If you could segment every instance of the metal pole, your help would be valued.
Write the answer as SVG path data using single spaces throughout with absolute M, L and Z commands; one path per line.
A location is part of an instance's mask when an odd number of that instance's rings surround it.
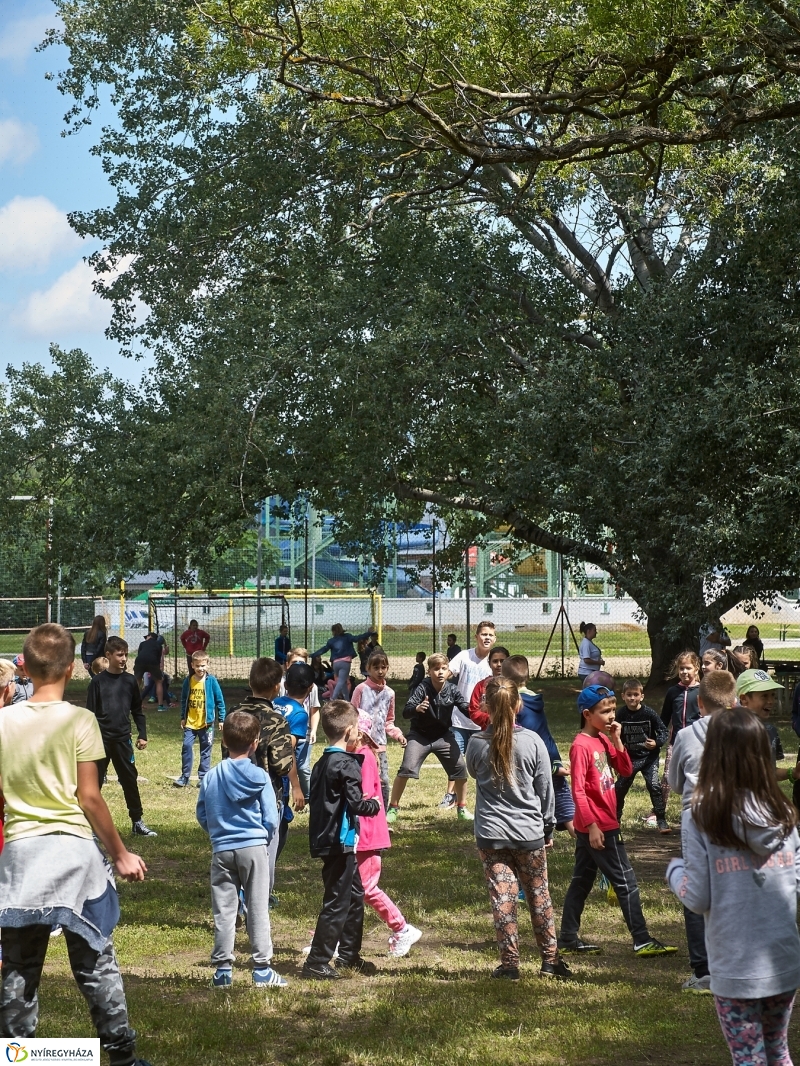
M 432 628 L 433 648 L 434 654 L 437 650 L 436 610 L 436 526 L 435 521 L 432 524 Z
M 124 639 L 125 633 L 125 581 L 121 579 L 120 584 L 119 607 L 119 636 Z
M 56 619 L 58 624 L 61 625 L 62 615 L 62 568 L 59 564 L 58 570 L 57 585 L 57 615 Z
M 177 560 L 174 560 L 174 660 L 173 675 L 177 677 L 178 663 L 178 589 L 179 587 L 177 569 Z
M 471 642 L 470 604 L 470 579 L 469 556 L 470 547 L 468 544 L 465 554 L 465 586 L 466 608 L 466 640 L 465 647 L 469 647 Z
M 309 623 L 308 613 L 309 601 L 308 561 L 309 549 L 309 526 L 308 501 L 306 501 L 304 536 L 304 646 L 308 649 Z
M 52 583 L 52 528 L 53 506 L 53 498 L 49 498 L 49 506 L 46 524 L 46 623 L 52 622 L 52 591 L 51 587 Z
M 561 643 L 561 678 L 565 678 L 565 642 L 564 619 L 564 574 L 563 555 L 559 555 L 560 573 L 560 621 Z
M 261 602 L 262 580 L 262 554 L 263 532 L 263 509 L 264 505 L 263 502 L 259 509 L 257 540 L 257 595 L 256 599 L 257 605 L 256 632 L 256 658 L 261 658 Z

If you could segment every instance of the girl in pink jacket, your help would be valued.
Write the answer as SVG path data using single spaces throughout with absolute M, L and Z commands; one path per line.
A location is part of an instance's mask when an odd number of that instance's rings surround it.
M 389 940 L 389 955 L 397 958 L 405 956 L 422 935 L 422 931 L 408 923 L 396 905 L 379 887 L 381 868 L 381 851 L 390 847 L 391 843 L 381 793 L 381 784 L 378 760 L 376 756 L 378 745 L 371 735 L 374 725 L 370 716 L 362 711 L 358 718 L 359 736 L 355 752 L 364 756 L 362 767 L 362 791 L 364 796 L 378 798 L 382 807 L 375 817 L 361 820 L 356 847 L 356 859 L 364 891 L 364 900 L 388 926 L 391 932 Z

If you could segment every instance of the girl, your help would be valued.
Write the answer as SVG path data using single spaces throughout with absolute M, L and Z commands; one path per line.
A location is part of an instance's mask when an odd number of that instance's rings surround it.
M 592 623 L 581 622 L 579 628 L 582 638 L 579 648 L 579 656 L 578 677 L 582 680 L 605 665 L 601 650 L 593 643 L 597 633 L 597 627 Z
M 667 870 L 668 883 L 685 907 L 704 916 L 711 985 L 720 1024 L 735 1066 L 791 1066 L 786 1032 L 800 975 L 800 939 L 796 922 L 800 875 L 796 869 L 800 848 L 795 811 L 779 789 L 774 773 L 768 736 L 760 720 L 745 708 L 735 708 L 711 717 L 691 809 L 684 811 L 682 825 L 683 859 L 673 859 Z
M 350 671 L 350 665 L 356 654 L 354 643 L 368 638 L 377 632 L 372 630 L 356 635 L 345 631 L 340 622 L 331 626 L 332 636 L 323 647 L 311 653 L 312 660 L 330 650 L 335 684 L 329 699 L 349 699 L 350 691 L 349 679 Z
M 486 688 L 486 702 L 491 724 L 486 729 L 472 734 L 466 753 L 467 770 L 477 780 L 474 833 L 489 893 L 501 962 L 491 976 L 514 981 L 519 979 L 519 943 L 517 904 L 520 883 L 525 890 L 536 940 L 543 959 L 541 975 L 570 978 L 571 971 L 558 954 L 552 902 L 550 898 L 545 847 L 551 846 L 554 823 L 554 798 L 550 758 L 539 736 L 514 724 L 521 703 L 516 685 L 506 677 L 491 678 Z
M 756 668 L 760 667 L 763 668 L 764 646 L 760 636 L 759 628 L 754 625 L 750 625 L 747 630 L 744 643 L 754 649 L 757 657 L 757 664 Z
M 93 659 L 104 654 L 107 637 L 106 617 L 98 615 L 94 617 L 91 627 L 85 631 L 80 651 L 81 660 L 88 675 L 91 679 L 91 664 Z
M 741 671 L 759 668 L 759 662 L 757 653 L 754 647 L 746 642 L 735 647 L 731 651 L 732 656 L 738 661 L 741 667 Z
M 722 671 L 727 669 L 728 663 L 725 653 L 712 649 L 704 652 L 702 656 L 701 665 L 701 673 L 703 676 L 710 671 Z
M 661 786 L 665 807 L 669 796 L 668 772 L 675 735 L 681 729 L 697 720 L 700 716 L 697 700 L 701 663 L 696 653 L 690 649 L 677 655 L 672 664 L 669 677 L 677 676 L 679 681 L 667 690 L 661 713 L 661 719 L 670 732 L 667 746 Z M 656 824 L 656 815 L 653 811 L 645 821 Z

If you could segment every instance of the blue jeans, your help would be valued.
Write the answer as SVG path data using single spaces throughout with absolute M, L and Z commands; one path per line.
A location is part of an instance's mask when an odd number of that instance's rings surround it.
M 335 680 L 335 686 L 332 695 L 332 699 L 349 699 L 349 687 L 348 682 L 351 664 L 349 661 L 338 660 L 333 662 L 332 667 Z
M 309 802 L 311 767 L 311 754 L 312 746 L 310 741 L 306 740 L 298 744 L 296 751 L 297 772 L 300 785 L 307 803 Z
M 476 730 L 467 729 L 455 726 L 451 726 L 451 730 L 455 738 L 462 755 L 465 754 L 467 745 L 470 737 Z
M 191 777 L 193 758 L 193 750 L 195 739 L 199 739 L 200 759 L 198 773 L 199 780 L 203 778 L 210 768 L 213 733 L 213 728 L 206 727 L 198 730 L 184 728 L 182 750 L 182 777 L 187 780 Z

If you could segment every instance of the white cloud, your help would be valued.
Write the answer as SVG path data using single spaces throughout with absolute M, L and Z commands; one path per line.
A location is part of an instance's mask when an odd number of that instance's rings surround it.
M 21 164 L 27 161 L 39 147 L 39 143 L 36 128 L 29 124 L 24 124 L 15 119 L 0 120 L 0 166 L 7 162 Z
M 10 60 L 16 62 L 24 61 L 31 52 L 43 41 L 46 31 L 59 25 L 60 21 L 53 12 L 20 18 L 8 22 L 0 33 L 0 59 Z
M 46 197 L 21 197 L 17 196 L 0 209 L 0 271 L 40 270 L 45 268 L 54 256 L 80 247 L 81 240 L 69 226 L 65 215 Z
M 77 333 L 102 333 L 108 324 L 111 312 L 111 306 L 94 291 L 92 285 L 97 276 L 89 264 L 80 261 L 60 276 L 48 289 L 34 292 L 28 296 L 21 310 L 12 316 L 13 324 L 29 335 L 55 340 L 64 334 Z

